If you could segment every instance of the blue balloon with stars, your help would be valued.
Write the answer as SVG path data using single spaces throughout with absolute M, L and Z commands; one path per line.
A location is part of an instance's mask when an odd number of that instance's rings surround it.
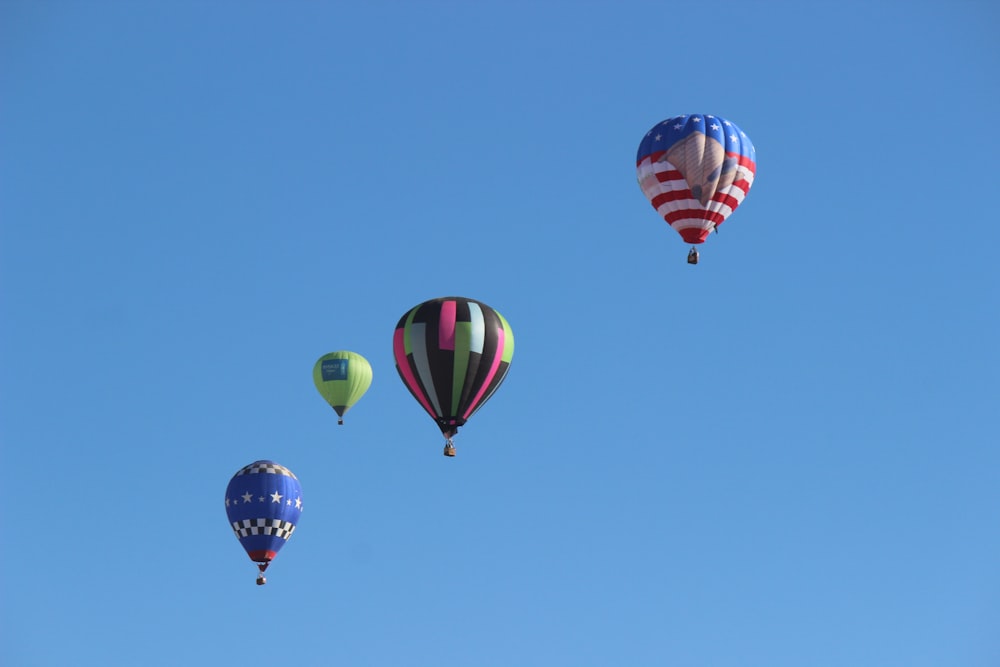
M 303 508 L 301 487 L 297 478 L 290 470 L 272 461 L 260 460 L 243 467 L 233 476 L 227 488 L 225 502 L 227 515 L 232 529 L 252 561 L 257 563 L 260 573 L 257 584 L 266 583 L 262 573 L 294 532 Z

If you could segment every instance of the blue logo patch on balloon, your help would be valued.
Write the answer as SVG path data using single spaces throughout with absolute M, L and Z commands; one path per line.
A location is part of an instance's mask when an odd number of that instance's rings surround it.
M 346 380 L 348 369 L 348 359 L 331 359 L 322 361 L 321 369 L 321 373 L 323 381 L 327 381 Z

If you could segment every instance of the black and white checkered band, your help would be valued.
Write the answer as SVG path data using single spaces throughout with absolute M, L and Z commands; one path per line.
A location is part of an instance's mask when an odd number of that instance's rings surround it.
M 236 473 L 236 476 L 261 473 L 286 475 L 294 479 L 298 478 L 288 469 L 278 464 L 268 461 L 257 461 L 243 468 Z
M 294 531 L 295 527 L 291 522 L 279 519 L 259 518 L 255 519 L 246 519 L 231 523 L 237 538 L 241 538 L 253 535 L 261 535 L 276 536 L 286 540 L 289 538 Z

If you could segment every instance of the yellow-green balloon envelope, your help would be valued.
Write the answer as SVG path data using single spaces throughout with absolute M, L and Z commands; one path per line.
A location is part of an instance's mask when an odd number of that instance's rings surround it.
M 338 423 L 343 425 L 343 415 L 361 398 L 371 385 L 372 371 L 370 364 L 362 355 L 348 351 L 336 351 L 323 355 L 316 363 L 313 370 L 314 382 L 319 392 L 339 416 Z

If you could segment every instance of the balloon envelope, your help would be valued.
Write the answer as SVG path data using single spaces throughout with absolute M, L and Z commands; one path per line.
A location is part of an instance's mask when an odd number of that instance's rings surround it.
M 335 411 L 341 417 L 364 395 L 371 385 L 373 374 L 369 362 L 362 355 L 348 351 L 336 351 L 324 355 L 317 360 L 313 370 L 314 383 L 319 393 Z
M 300 483 L 293 473 L 283 466 L 268 460 L 260 460 L 241 468 L 230 481 L 226 491 L 225 506 L 230 525 L 249 557 L 263 569 L 272 561 L 296 529 L 303 507 Z
M 663 219 L 689 243 L 699 244 L 740 205 L 752 186 L 756 169 L 755 149 L 747 135 L 731 121 L 712 115 L 691 114 L 669 118 L 653 127 L 641 141 L 637 154 L 637 176 L 640 188 Z
M 462 297 L 444 297 L 427 301 L 416 306 L 401 317 L 394 332 L 393 349 L 397 370 L 403 382 L 414 397 L 438 425 L 446 438 L 450 438 L 490 398 L 506 377 L 513 356 L 514 340 L 510 326 L 500 313 L 479 301 Z

